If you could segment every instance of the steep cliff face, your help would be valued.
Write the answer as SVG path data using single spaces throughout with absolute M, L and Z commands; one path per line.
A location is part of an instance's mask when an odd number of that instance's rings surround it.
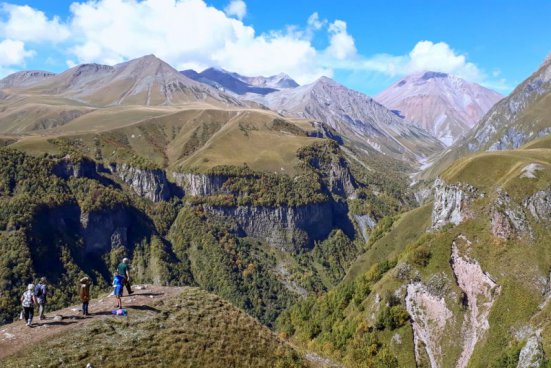
M 183 188 L 187 196 L 207 196 L 222 193 L 229 193 L 229 191 L 223 187 L 224 183 L 228 180 L 229 176 L 225 175 L 198 174 L 192 173 L 173 173 L 173 177 L 177 184 Z
M 376 226 L 377 222 L 371 216 L 367 215 L 353 215 L 354 219 L 356 222 L 360 230 L 362 236 L 366 243 L 369 239 L 369 232 Z
M 462 352 L 456 364 L 456 368 L 463 368 L 467 367 L 476 345 L 490 327 L 488 319 L 491 309 L 497 298 L 501 289 L 491 277 L 487 273 L 483 271 L 479 263 L 465 255 L 461 254 L 459 247 L 468 248 L 472 245 L 465 237 L 461 236 L 452 244 L 452 254 L 450 262 L 457 284 L 463 292 L 463 304 L 466 308 L 462 325 L 461 335 L 463 340 L 462 345 Z
M 126 164 L 119 165 L 111 164 L 110 170 L 132 188 L 138 195 L 156 202 L 167 200 L 171 197 L 171 192 L 169 183 L 166 177 L 165 171 L 158 169 L 141 169 L 133 167 L 125 163 Z
M 204 209 L 209 215 L 235 222 L 238 232 L 242 235 L 257 238 L 283 250 L 293 252 L 305 247 L 312 247 L 315 241 L 325 239 L 334 228 L 334 211 L 330 202 L 325 202 L 296 207 L 285 206 L 271 207 L 237 206 L 231 207 L 204 205 Z
M 457 225 L 470 216 L 469 203 L 479 195 L 475 187 L 465 184 L 457 184 L 451 185 L 446 183 L 441 179 L 436 179 L 434 186 L 434 202 L 432 216 L 432 227 L 435 229 L 440 228 L 447 224 L 452 224 Z
M 454 316 L 450 310 L 449 310 L 443 297 L 431 293 L 423 283 L 417 282 L 407 285 L 406 304 L 407 309 L 412 319 L 412 324 L 414 335 L 415 356 L 418 364 L 422 365 L 423 357 L 427 355 L 431 368 L 442 367 L 442 357 L 441 340 L 445 332 L 447 321 Z

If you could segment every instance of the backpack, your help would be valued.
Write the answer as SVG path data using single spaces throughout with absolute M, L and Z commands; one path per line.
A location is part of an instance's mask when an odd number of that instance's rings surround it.
M 32 307 L 34 303 L 33 299 L 33 295 L 32 291 L 28 290 L 23 295 L 23 299 L 22 303 L 23 307 Z
M 43 292 L 41 285 L 40 284 L 35 287 L 35 295 L 38 299 L 39 298 L 42 296 Z

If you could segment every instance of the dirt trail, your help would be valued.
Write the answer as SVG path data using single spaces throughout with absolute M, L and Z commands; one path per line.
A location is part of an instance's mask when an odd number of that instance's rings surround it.
M 79 311 L 80 304 L 45 314 L 48 319 L 40 321 L 36 317 L 33 322 L 33 327 L 27 327 L 24 321 L 19 321 L 6 325 L 0 326 L 0 360 L 21 350 L 32 347 L 34 344 L 58 334 L 62 334 L 99 319 L 114 318 L 125 318 L 111 315 L 111 312 L 116 304 L 115 297 L 105 295 L 101 298 L 90 300 L 89 308 L 90 316 L 84 318 Z M 183 289 L 179 287 L 168 287 L 149 285 L 135 286 L 135 292 L 131 296 L 125 295 L 122 300 L 124 308 L 131 314 L 133 309 L 137 309 L 145 305 L 151 305 L 162 299 L 178 294 Z M 55 321 L 53 316 L 63 316 L 62 321 Z

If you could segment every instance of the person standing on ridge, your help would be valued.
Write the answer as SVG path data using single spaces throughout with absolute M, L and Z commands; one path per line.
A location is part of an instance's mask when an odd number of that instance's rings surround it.
M 118 274 L 124 277 L 123 285 L 125 286 L 129 295 L 134 293 L 133 292 L 131 288 L 131 284 L 130 273 L 129 275 L 130 268 L 128 264 L 129 263 L 129 259 L 128 258 L 124 258 L 117 268 Z M 122 297 L 122 292 L 121 295 Z
M 118 309 L 122 309 L 122 302 L 121 298 L 123 293 L 123 289 L 124 277 L 117 272 L 119 271 L 115 271 L 114 274 L 113 283 L 114 291 L 113 293 L 117 300 L 117 304 L 116 308 Z
M 47 302 L 47 281 L 46 277 L 42 277 L 39 282 L 39 284 L 35 286 L 34 294 L 38 303 L 39 307 L 39 320 L 41 320 L 45 319 L 44 312 L 45 306 Z
M 24 317 L 27 322 L 27 326 L 31 327 L 34 313 L 34 305 L 37 304 L 37 299 L 34 293 L 35 286 L 32 284 L 27 285 L 27 291 L 25 291 L 21 298 L 21 302 L 23 307 L 24 313 Z
M 89 278 L 84 276 L 81 280 L 80 278 L 79 294 L 82 304 L 82 312 L 84 316 L 88 316 L 89 314 L 88 309 L 90 298 L 90 294 L 91 282 Z

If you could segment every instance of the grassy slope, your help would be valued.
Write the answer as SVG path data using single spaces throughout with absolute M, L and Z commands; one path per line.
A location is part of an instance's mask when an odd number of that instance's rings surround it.
M 300 367 L 305 366 L 298 354 L 257 321 L 218 297 L 195 288 L 185 288 L 180 295 L 162 301 L 153 307 L 131 310 L 131 315 L 127 318 L 104 319 L 87 325 L 81 329 L 52 338 L 2 362 L 2 366 L 7 368 L 27 366 L 56 367 L 84 367 L 88 362 L 97 367 L 129 367 L 133 366 L 148 367 Z
M 135 155 L 143 157 L 160 167 L 166 167 L 205 170 L 218 165 L 230 165 L 241 166 L 246 163 L 252 170 L 295 174 L 298 161 L 296 154 L 298 149 L 316 142 L 319 138 L 309 138 L 303 129 L 289 121 L 282 120 L 274 113 L 257 110 L 186 109 L 170 113 L 163 109 L 144 108 L 139 110 L 122 107 L 107 111 L 103 110 L 83 116 L 64 126 L 39 137 L 34 136 L 24 137 L 12 146 L 30 153 L 38 154 L 43 152 L 60 153 L 59 146 L 52 143 L 52 139 L 65 140 L 90 157 L 98 157 L 98 151 L 104 161 L 124 161 Z M 142 117 L 161 114 L 159 116 L 135 122 Z
M 490 329 L 477 344 L 470 363 L 471 367 L 502 367 L 504 355 L 522 345 L 525 341 L 514 338 L 516 332 L 527 326 L 541 330 L 543 347 L 547 356 L 551 356 L 551 307 L 539 308 L 544 299 L 542 282 L 547 278 L 551 263 L 551 233 L 547 224 L 537 222 L 528 214 L 528 221 L 533 231 L 533 238 L 522 237 L 503 240 L 495 238 L 491 231 L 491 207 L 497 188 L 503 188 L 509 193 L 513 202 L 519 205 L 536 191 L 548 187 L 551 180 L 551 151 L 548 147 L 550 139 L 546 138 L 527 145 L 523 150 L 483 153 L 458 161 L 442 174 L 445 181 L 467 183 L 476 187 L 487 195 L 471 204 L 474 218 L 454 227 L 449 226 L 437 232 L 425 233 L 430 224 L 431 204 L 403 214 L 352 266 L 343 284 L 318 299 L 301 303 L 280 317 L 280 329 L 294 337 L 299 343 L 322 351 L 326 350 L 334 357 L 353 367 L 363 364 L 356 358 L 366 346 L 358 344 L 357 340 L 372 341 L 375 337 L 379 342 L 378 351 L 388 349 L 397 359 L 398 366 L 412 366 L 414 362 L 411 327 L 408 323 L 398 328 L 378 330 L 377 326 L 389 294 L 398 294 L 403 305 L 405 294 L 404 285 L 415 280 L 429 285 L 432 290 L 445 296 L 446 304 L 455 317 L 449 321 L 442 342 L 443 366 L 454 366 L 460 354 L 458 341 L 463 339 L 461 327 L 465 312 L 458 297 L 461 293 L 455 282 L 455 277 L 450 266 L 451 245 L 461 234 L 472 242 L 472 246 L 460 245 L 472 258 L 479 262 L 483 270 L 491 275 L 501 287 L 501 292 L 491 311 L 489 318 Z M 397 266 L 387 272 L 379 279 L 372 277 L 374 270 L 386 261 L 396 261 Z M 540 164 L 542 169 L 536 172 L 536 179 L 520 178 L 522 169 L 532 163 Z M 368 294 L 362 285 L 368 285 Z M 360 294 L 359 303 L 354 299 Z M 513 358 L 518 359 L 518 351 Z M 349 288 L 351 292 L 342 291 Z

